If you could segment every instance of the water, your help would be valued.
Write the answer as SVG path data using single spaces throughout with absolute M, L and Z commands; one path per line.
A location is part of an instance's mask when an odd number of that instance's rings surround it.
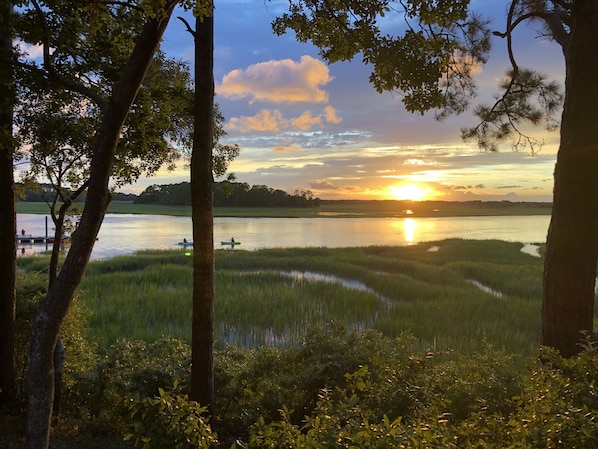
M 529 244 L 545 242 L 550 216 L 523 216 L 396 218 L 255 218 L 217 217 L 214 221 L 214 238 L 216 247 L 221 248 L 220 241 L 229 241 L 233 237 L 242 244 L 235 249 L 251 250 L 276 247 L 346 247 L 380 245 L 407 245 L 450 238 L 479 239 L 494 239 L 524 243 L 529 250 Z M 92 254 L 92 259 L 104 259 L 145 249 L 175 249 L 183 239 L 192 240 L 192 223 L 190 217 L 122 214 L 109 214 L 105 218 Z M 46 236 L 45 216 L 34 214 L 17 214 L 17 229 L 35 236 Z M 46 250 L 45 245 L 20 245 L 19 254 L 30 255 Z M 52 221 L 48 219 L 48 233 L 52 235 Z

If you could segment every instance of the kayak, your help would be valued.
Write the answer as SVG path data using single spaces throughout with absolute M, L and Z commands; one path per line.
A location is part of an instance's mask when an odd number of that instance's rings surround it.
M 234 246 L 242 244 L 239 242 L 225 241 L 221 241 L 221 245 L 227 245 Z
M 184 246 L 192 246 L 193 244 L 193 242 L 188 242 L 189 241 L 185 242 L 178 242 L 177 245 Z

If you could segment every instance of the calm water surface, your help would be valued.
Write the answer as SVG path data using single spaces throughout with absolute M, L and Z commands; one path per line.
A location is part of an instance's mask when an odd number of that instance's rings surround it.
M 251 250 L 276 247 L 340 247 L 382 245 L 405 245 L 451 238 L 480 239 L 495 239 L 520 242 L 525 244 L 545 242 L 550 216 L 503 216 L 498 217 L 366 218 L 247 218 L 217 217 L 214 221 L 214 236 L 216 247 L 220 248 L 220 242 L 229 240 L 233 237 L 242 244 L 237 249 Z M 108 214 L 105 219 L 92 254 L 92 259 L 102 259 L 146 249 L 176 249 L 183 238 L 192 241 L 192 223 L 190 217 L 181 217 L 146 215 Z M 17 214 L 17 229 L 35 236 L 46 236 L 45 216 L 34 214 Z M 19 247 L 19 254 L 31 255 L 45 250 L 45 245 L 23 245 Z M 52 235 L 52 222 L 48 217 L 48 233 Z

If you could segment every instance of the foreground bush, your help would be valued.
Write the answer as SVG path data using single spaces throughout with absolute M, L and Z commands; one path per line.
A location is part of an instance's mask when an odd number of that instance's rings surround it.
M 594 448 L 598 447 L 598 346 L 592 343 L 588 343 L 586 350 L 574 358 L 563 359 L 551 348 L 543 348 L 539 354 L 543 364 L 535 370 L 525 381 L 525 386 L 521 395 L 518 399 L 518 408 L 509 421 L 510 432 L 514 440 L 521 444 L 521 447 L 533 447 Z
M 172 388 L 173 383 L 177 385 L 177 390 L 172 394 L 182 394 L 188 387 L 191 351 L 188 345 L 176 339 L 165 337 L 151 344 L 145 342 L 122 340 L 113 345 L 103 354 L 97 356 L 96 364 L 90 369 L 71 374 L 71 382 L 75 384 L 70 397 L 70 417 L 84 423 L 87 432 L 112 436 L 119 436 L 128 431 L 131 398 L 136 398 L 141 401 L 158 397 L 161 389 Z
M 417 448 L 448 448 L 452 447 L 481 448 L 598 448 L 598 350 L 590 344 L 584 353 L 573 359 L 563 359 L 551 350 L 542 349 L 540 358 L 543 363 L 519 377 L 520 382 L 510 376 L 509 361 L 499 352 L 493 351 L 458 362 L 450 361 L 420 366 L 416 379 L 420 383 L 406 385 L 406 380 L 400 376 L 389 376 L 384 380 L 366 365 L 346 376 L 346 384 L 330 390 L 321 390 L 315 409 L 299 423 L 295 422 L 289 409 L 283 408 L 279 419 L 270 422 L 259 418 L 243 448 L 351 448 L 355 447 L 374 448 L 404 447 Z M 408 415 L 393 415 L 383 402 L 390 392 L 406 389 L 419 391 L 418 400 L 421 406 Z
M 522 364 L 505 353 L 488 347 L 484 353 L 461 359 L 450 353 L 423 352 L 416 350 L 419 342 L 408 336 L 395 339 L 385 337 L 374 331 L 350 331 L 339 325 L 330 325 L 325 328 L 310 330 L 302 343 L 292 348 L 264 348 L 248 351 L 232 348 L 219 355 L 217 379 L 219 404 L 218 429 L 222 441 L 240 439 L 251 447 L 301 447 L 301 441 L 311 435 L 313 447 L 328 447 L 327 438 L 332 440 L 345 433 L 348 439 L 365 437 L 366 432 L 383 447 L 390 442 L 387 438 L 402 438 L 430 427 L 428 420 L 443 423 L 438 430 L 443 436 L 450 426 L 457 426 L 472 415 L 510 416 L 516 408 L 514 397 L 521 393 Z M 440 446 L 447 442 L 442 436 Z
M 189 385 L 190 347 L 179 340 L 165 337 L 153 343 L 122 340 L 102 353 L 82 354 L 95 348 L 78 342 L 82 320 L 73 315 L 72 326 L 64 337 L 69 339 L 65 372 L 65 406 L 55 430 L 69 429 L 70 445 L 61 445 L 59 436 L 54 441 L 52 448 L 93 447 L 79 442 L 92 435 L 95 441 L 104 441 L 99 447 L 131 447 L 132 440 L 147 448 L 162 447 L 199 448 L 211 446 L 249 448 L 312 448 L 347 447 L 380 448 L 399 447 L 422 448 L 478 447 L 495 448 L 598 448 L 598 348 L 588 342 L 585 351 L 575 358 L 563 359 L 550 350 L 543 349 L 538 356 L 525 363 L 490 345 L 472 355 L 462 356 L 455 353 L 422 351 L 420 343 L 412 337 L 389 338 L 375 331 L 349 330 L 346 325 L 332 324 L 310 330 L 295 346 L 284 348 L 264 347 L 248 350 L 231 347 L 216 353 L 216 390 L 215 417 L 209 426 L 205 420 L 203 404 L 192 403 L 185 395 Z M 38 280 L 32 281 L 25 296 L 32 298 L 31 302 L 21 302 L 21 319 L 31 316 L 41 292 Z M 18 447 L 0 435 L 2 447 Z M 10 423 L 11 428 L 18 428 L 18 422 Z M 122 441 L 128 433 L 130 441 Z
M 129 416 L 132 423 L 130 433 L 125 436 L 125 440 L 135 440 L 135 446 L 139 445 L 144 449 L 159 449 L 163 448 L 176 449 L 207 449 L 215 446 L 217 442 L 217 437 L 212 431 L 204 416 L 207 410 L 196 402 L 188 400 L 187 395 L 175 394 L 159 388 L 157 397 L 147 397 L 140 399 L 131 399 L 128 405 Z M 178 386 L 175 382 L 174 389 Z

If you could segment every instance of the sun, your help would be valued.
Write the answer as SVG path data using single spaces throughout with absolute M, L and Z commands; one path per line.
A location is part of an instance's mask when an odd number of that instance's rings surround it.
M 388 190 L 389 192 L 389 196 L 396 200 L 402 200 L 421 201 L 426 199 L 429 195 L 427 189 L 417 184 L 404 184 L 398 185 L 390 186 Z

